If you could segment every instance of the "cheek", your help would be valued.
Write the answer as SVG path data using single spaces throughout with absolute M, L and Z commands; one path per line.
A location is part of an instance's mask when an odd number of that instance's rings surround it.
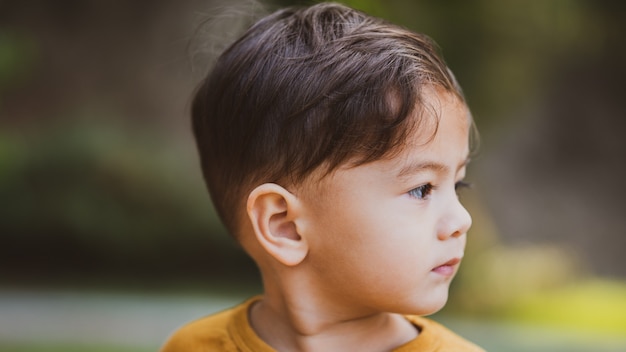
M 381 207 L 358 207 L 337 209 L 318 221 L 315 243 L 311 247 L 311 255 L 318 260 L 318 264 L 328 270 L 356 275 L 370 276 L 371 280 L 386 280 L 390 276 L 411 267 L 417 270 L 427 261 L 429 252 L 428 231 L 422 227 L 417 219 L 407 216 L 400 211 L 384 211 L 392 208 Z
M 376 216 L 375 208 L 363 206 L 363 203 L 346 204 L 342 202 L 336 202 L 331 206 L 315 210 L 315 217 L 310 239 L 310 259 L 321 275 L 358 276 L 369 267 L 368 261 L 388 251 L 389 243 L 387 239 L 393 230 L 387 222 L 388 218 Z

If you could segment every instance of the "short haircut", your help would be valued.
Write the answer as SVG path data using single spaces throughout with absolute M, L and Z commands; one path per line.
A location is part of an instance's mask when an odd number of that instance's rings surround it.
M 192 106 L 192 123 L 205 180 L 218 214 L 230 232 L 236 234 L 239 227 L 238 220 L 249 192 L 261 183 L 297 184 L 321 166 L 329 173 L 347 162 L 359 165 L 380 159 L 399 149 L 412 127 L 420 125 L 415 110 L 423 107 L 422 94 L 425 87 L 436 87 L 452 93 L 464 102 L 461 90 L 432 39 L 339 4 L 323 3 L 309 7 L 283 9 L 259 20 L 220 56 L 212 70 L 198 88 Z

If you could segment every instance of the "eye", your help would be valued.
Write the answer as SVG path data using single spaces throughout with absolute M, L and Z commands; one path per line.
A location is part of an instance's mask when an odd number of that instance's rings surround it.
M 408 194 L 412 197 L 422 200 L 427 199 L 428 197 L 431 193 L 434 187 L 430 184 L 426 184 L 421 186 L 420 186 L 409 191 Z
M 463 189 L 470 188 L 472 187 L 472 184 L 467 182 L 462 181 L 458 181 L 460 182 L 455 183 L 455 190 L 457 194 Z

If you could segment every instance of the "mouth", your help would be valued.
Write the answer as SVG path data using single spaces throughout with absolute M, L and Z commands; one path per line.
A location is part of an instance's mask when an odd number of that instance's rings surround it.
M 459 263 L 460 263 L 461 259 L 457 257 L 455 257 L 444 263 L 432 269 L 432 272 L 436 273 L 443 276 L 451 276 L 455 273 Z

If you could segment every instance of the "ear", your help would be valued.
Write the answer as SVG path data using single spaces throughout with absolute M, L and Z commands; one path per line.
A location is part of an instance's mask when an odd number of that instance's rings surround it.
M 299 202 L 295 196 L 284 188 L 276 184 L 266 183 L 255 188 L 249 195 L 247 203 L 247 213 L 258 241 L 269 254 L 286 266 L 295 266 L 302 262 L 308 253 L 308 245 L 303 237 L 298 232 L 296 221 L 298 214 Z

